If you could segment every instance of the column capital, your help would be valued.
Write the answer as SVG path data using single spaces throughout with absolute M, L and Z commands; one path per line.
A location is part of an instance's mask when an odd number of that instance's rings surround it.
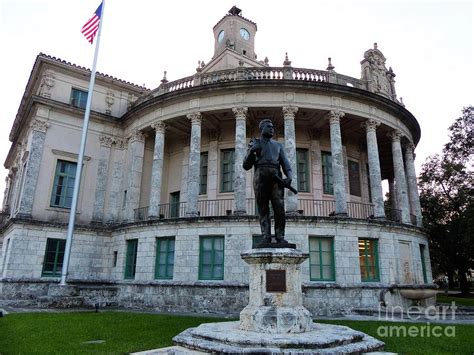
M 115 144 L 115 148 L 121 150 L 127 149 L 126 148 L 126 140 L 127 139 L 116 136 L 113 139 Z
M 342 111 L 338 110 L 333 110 L 329 112 L 329 120 L 330 124 L 335 124 L 335 123 L 339 124 L 340 123 L 340 119 L 344 117 L 345 115 L 346 114 Z
M 410 153 L 413 160 L 415 159 L 415 145 L 411 142 L 404 144 L 404 146 L 406 153 Z
M 235 116 L 235 119 L 238 120 L 246 120 L 246 116 L 248 111 L 248 108 L 246 107 L 240 106 L 242 107 L 233 107 L 232 110 Z
M 167 125 L 162 121 L 156 121 L 151 124 L 151 126 L 155 131 L 157 133 L 164 133 L 167 127 Z
M 298 107 L 292 106 L 286 106 L 282 108 L 284 119 L 287 120 L 287 119 L 294 120 L 295 118 L 295 116 L 298 110 Z
M 114 142 L 114 138 L 110 136 L 100 135 L 99 138 L 100 146 L 104 147 L 111 148 L 111 147 Z
M 390 139 L 391 137 L 392 142 L 399 142 L 401 141 L 402 133 L 400 130 L 396 129 L 395 129 L 387 134 L 387 135 Z
M 35 131 L 39 132 L 46 133 L 47 130 L 49 126 L 48 122 L 45 120 L 38 119 L 34 119 L 31 123 L 30 127 L 32 131 Z
M 134 141 L 144 142 L 145 140 L 144 134 L 139 130 L 136 128 L 132 130 L 128 137 L 129 143 L 136 142 Z
M 370 118 L 361 124 L 361 127 L 366 129 L 367 132 L 371 131 L 375 131 L 377 127 L 381 125 L 380 121 L 376 120 L 372 118 Z
M 202 117 L 201 113 L 199 112 L 192 112 L 194 113 L 187 114 L 186 118 L 187 117 L 190 121 L 191 120 L 192 125 L 201 125 Z

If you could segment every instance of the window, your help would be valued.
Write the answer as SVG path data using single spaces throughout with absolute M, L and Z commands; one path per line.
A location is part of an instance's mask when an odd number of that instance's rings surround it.
M 361 196 L 361 189 L 360 176 L 359 163 L 348 159 L 349 179 L 350 194 L 356 196 Z
M 208 152 L 205 152 L 200 154 L 200 181 L 199 194 L 206 194 L 207 192 L 207 180 L 208 160 Z
M 57 162 L 55 175 L 52 194 L 50 206 L 55 207 L 70 208 L 71 206 L 76 172 L 77 164 L 73 162 L 58 160 Z
M 170 217 L 172 218 L 176 218 L 180 217 L 180 191 L 177 191 L 170 194 Z
M 309 192 L 309 174 L 308 153 L 307 149 L 296 149 L 297 157 L 297 177 L 298 189 L 297 187 L 298 192 Z
M 173 279 L 174 261 L 175 239 L 171 237 L 169 238 L 157 238 L 156 250 L 155 279 Z
M 113 267 L 116 267 L 117 265 L 118 255 L 118 251 L 114 251 L 113 254 Z
M 358 244 L 359 252 L 359 256 L 361 275 L 361 280 L 364 282 L 370 282 L 379 281 L 378 258 L 378 241 L 371 239 L 359 239 Z
M 205 237 L 200 237 L 200 251 L 199 274 L 199 280 L 224 280 L 224 237 L 218 236 L 207 236 Z
M 137 255 L 138 239 L 134 239 L 132 240 L 127 240 L 126 243 L 126 248 L 127 246 L 126 252 L 125 273 L 124 275 L 125 279 L 134 279 L 136 270 Z
M 322 155 L 322 164 L 323 186 L 323 193 L 326 194 L 332 194 L 334 193 L 333 188 L 333 182 L 332 163 L 332 159 L 331 154 L 332 153 L 323 151 L 321 155 Z
M 56 239 L 48 238 L 47 240 L 42 272 L 42 276 L 47 277 L 57 277 L 61 276 L 62 267 L 64 255 L 66 240 L 60 239 Z
M 310 266 L 310 280 L 315 281 L 335 281 L 335 276 L 334 239 L 329 237 L 310 237 L 309 242 Z
M 421 265 L 422 266 L 423 280 L 425 284 L 428 283 L 426 268 L 425 259 L 425 245 L 421 244 L 419 245 L 420 249 Z
M 234 149 L 229 149 L 227 150 L 222 150 L 221 153 L 221 192 L 233 192 L 234 168 Z
M 81 90 L 73 88 L 72 87 L 71 94 L 71 105 L 72 105 L 76 107 L 85 109 L 86 108 L 88 92 L 86 91 Z

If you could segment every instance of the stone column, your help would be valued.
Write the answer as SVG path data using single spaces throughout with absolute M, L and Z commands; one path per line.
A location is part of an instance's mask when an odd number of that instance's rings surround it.
M 98 223 L 102 223 L 104 220 L 104 215 L 105 201 L 107 186 L 109 164 L 111 149 L 113 142 L 113 138 L 109 136 L 99 136 L 100 147 L 97 176 L 97 182 L 95 194 L 95 198 L 92 217 L 92 221 Z
M 336 216 L 347 216 L 347 202 L 345 188 L 345 180 L 343 152 L 340 125 L 340 119 L 346 114 L 341 111 L 330 111 L 329 115 L 330 127 L 331 152 L 334 190 L 335 202 L 335 212 Z
M 404 166 L 402 153 L 400 141 L 401 137 L 401 132 L 398 130 L 394 130 L 388 135 L 392 140 L 392 154 L 394 167 L 394 171 L 396 186 L 396 191 L 397 205 L 401 212 L 401 222 L 406 224 L 410 223 L 410 218 L 407 188 Z
M 152 124 L 151 126 L 155 131 L 155 140 L 153 162 L 152 169 L 151 184 L 151 188 L 149 208 L 148 218 L 159 218 L 160 211 L 162 180 L 164 156 L 164 149 L 165 133 L 166 125 L 163 121 L 159 121 Z
M 139 207 L 139 202 L 141 187 L 141 180 L 142 174 L 145 139 L 143 133 L 136 128 L 129 136 L 128 153 L 128 172 L 127 195 L 125 216 L 125 220 L 130 221 L 134 219 L 134 210 Z
M 180 198 L 180 201 L 187 201 L 188 181 L 187 182 L 188 176 L 189 151 L 190 138 L 189 134 L 182 137 L 183 153 L 182 157 L 181 174 Z
M 369 170 L 371 195 L 374 206 L 374 218 L 385 219 L 385 213 L 383 195 L 380 164 L 376 131 L 376 129 L 381 123 L 373 119 L 369 119 L 361 125 L 366 129 L 367 149 Z
M 295 122 L 294 123 L 296 112 L 297 114 L 298 108 L 296 107 L 289 106 L 287 107 L 283 107 L 284 125 L 285 147 L 285 152 L 290 164 L 292 171 L 292 182 L 291 184 L 296 190 L 298 185 L 297 180 L 298 176 L 297 172 L 296 151 Z M 292 215 L 298 215 L 298 200 L 297 195 L 288 190 L 285 201 L 287 214 Z
M 405 161 L 407 182 L 408 184 L 409 198 L 413 213 L 416 217 L 416 222 L 417 226 L 422 227 L 422 217 L 421 208 L 418 189 L 417 184 L 417 179 L 414 162 L 414 152 L 415 146 L 411 143 L 405 147 Z
M 108 208 L 106 214 L 106 223 L 113 223 L 118 222 L 120 213 L 122 207 L 121 203 L 122 199 L 122 187 L 124 171 L 124 158 L 126 145 L 124 138 L 114 137 L 114 148 L 112 162 L 110 189 L 108 197 Z
M 195 112 L 187 115 L 187 118 L 191 120 L 191 133 L 190 146 L 188 170 L 188 189 L 187 193 L 186 216 L 189 217 L 198 217 L 198 206 L 199 184 L 200 158 L 201 144 L 201 125 L 202 117 L 200 112 Z
M 32 122 L 30 127 L 31 131 L 31 139 L 30 148 L 26 170 L 22 173 L 25 174 L 23 181 L 23 186 L 18 187 L 22 191 L 19 199 L 18 217 L 22 217 L 31 218 L 31 216 L 36 189 L 40 169 L 42 161 L 42 157 L 48 124 L 46 120 L 34 119 Z
M 243 215 L 247 213 L 246 208 L 246 172 L 243 167 L 243 163 L 246 153 L 246 116 L 248 109 L 247 107 L 234 107 L 232 110 L 235 116 L 236 121 L 235 136 L 235 150 L 234 181 L 234 199 L 235 203 L 234 208 L 234 214 L 239 215 Z

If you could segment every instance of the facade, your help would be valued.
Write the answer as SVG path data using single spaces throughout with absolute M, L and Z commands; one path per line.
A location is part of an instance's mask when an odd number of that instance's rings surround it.
M 427 238 L 423 231 L 414 164 L 414 148 L 421 135 L 416 119 L 397 98 L 393 71 L 385 66 L 386 59 L 376 45 L 363 54 L 360 80 L 337 73 L 330 61 L 326 70 L 293 68 L 287 56 L 282 67 L 270 67 L 267 60 L 257 62 L 254 45 L 257 24 L 241 16 L 235 6 L 214 26 L 215 56 L 206 64 L 201 62 L 193 75 L 169 83 L 165 76 L 158 88 L 151 90 L 99 73 L 96 79 L 68 279 L 69 291 L 57 287 L 61 270 L 90 70 L 41 53 L 37 57 L 10 135 L 12 145 L 4 165 L 8 170 L 0 234 L 0 298 L 9 302 L 73 305 L 96 304 L 145 307 L 168 311 L 239 312 L 248 301 L 248 267 L 239 256 L 258 242 L 260 229 L 255 209 L 251 172 L 244 171 L 242 164 L 250 137 L 258 136 L 258 121 L 270 117 L 294 171 L 293 185 L 300 193 L 286 195 L 287 228 L 285 239 L 311 255 L 302 265 L 305 306 L 315 314 L 346 312 L 354 309 L 429 303 L 422 291 L 431 287 L 432 279 Z M 382 180 L 388 180 L 391 202 L 383 200 Z M 414 289 L 420 297 L 409 296 Z

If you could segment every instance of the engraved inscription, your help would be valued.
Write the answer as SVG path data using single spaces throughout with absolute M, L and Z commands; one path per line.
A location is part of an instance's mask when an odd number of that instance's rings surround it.
M 267 270 L 266 273 L 266 291 L 269 292 L 286 292 L 286 274 L 285 270 Z

